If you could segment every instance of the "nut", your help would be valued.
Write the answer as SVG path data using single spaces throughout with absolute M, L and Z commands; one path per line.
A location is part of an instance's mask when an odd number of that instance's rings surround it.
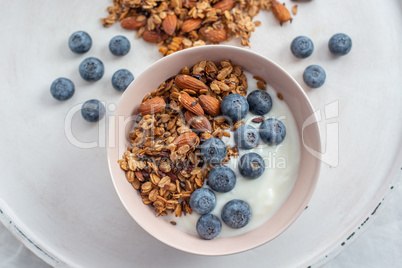
M 136 30 L 140 28 L 141 27 L 146 25 L 146 19 L 144 19 L 138 20 L 138 17 L 134 17 L 136 16 L 132 17 L 128 17 L 123 19 L 120 23 L 122 28 L 130 30 Z
M 280 4 L 277 0 L 271 0 L 272 9 L 273 13 L 277 20 L 279 20 L 281 24 L 284 22 L 291 21 L 292 19 L 289 11 L 285 6 L 284 4 Z
M 165 108 L 166 105 L 165 100 L 159 97 L 155 97 L 153 98 L 148 100 L 144 102 L 138 107 L 137 112 L 138 114 L 147 115 L 157 113 L 161 111 Z
M 179 148 L 185 145 L 187 145 L 191 147 L 197 143 L 198 137 L 196 133 L 192 132 L 187 132 L 189 133 L 185 133 L 177 137 L 173 142 L 173 144 L 177 145 L 177 148 Z
M 234 0 L 224 0 L 222 1 L 221 1 L 217 3 L 212 6 L 213 8 L 222 10 L 223 11 L 229 11 L 233 8 L 234 4 Z
M 190 125 L 192 127 L 198 130 L 205 131 L 211 131 L 212 129 L 211 123 L 209 121 L 205 116 L 198 116 L 193 113 L 189 111 L 186 111 L 184 114 L 185 119 Z
M 226 40 L 227 36 L 227 33 L 225 29 L 215 29 L 211 27 L 206 28 L 204 27 L 199 30 L 200 35 L 202 36 L 205 41 L 209 41 L 213 43 L 218 43 Z
M 166 33 L 169 35 L 171 35 L 175 32 L 177 24 L 177 19 L 176 15 L 175 15 L 169 14 L 171 15 L 167 15 L 165 19 L 163 20 L 162 25 L 165 32 Z
M 212 116 L 217 116 L 221 114 L 220 107 L 220 102 L 215 98 L 210 96 L 204 95 L 200 95 L 199 98 L 199 102 L 204 111 L 208 114 Z
M 166 39 L 167 38 L 166 34 L 162 32 L 160 36 L 156 31 L 150 31 L 146 29 L 145 29 L 142 35 L 143 39 L 148 42 L 153 43 L 157 43 L 162 41 Z
M 179 100 L 183 107 L 197 115 L 204 115 L 204 111 L 200 104 L 197 101 L 197 100 L 187 94 L 184 93 L 179 96 Z
M 185 89 L 189 89 L 198 92 L 202 89 L 208 90 L 209 89 L 208 86 L 201 81 L 191 76 L 187 75 L 177 75 L 174 82 L 180 88 L 184 90 Z
M 184 21 L 181 27 L 182 32 L 187 33 L 192 31 L 196 29 L 201 25 L 202 21 L 201 17 L 196 19 L 188 19 Z

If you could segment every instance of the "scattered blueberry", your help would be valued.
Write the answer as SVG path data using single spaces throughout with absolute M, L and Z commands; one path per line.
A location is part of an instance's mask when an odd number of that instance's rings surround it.
M 208 185 L 214 190 L 218 192 L 228 192 L 232 190 L 235 186 L 236 182 L 236 176 L 233 170 L 228 167 L 224 166 L 216 166 L 209 172 L 208 179 Z
M 265 163 L 263 159 L 259 154 L 255 153 L 249 153 L 244 155 L 240 158 L 239 165 L 239 171 L 243 177 L 247 178 L 248 179 L 255 179 L 261 176 L 263 173 L 265 169 Z
M 130 50 L 131 46 L 129 40 L 124 36 L 119 35 L 112 38 L 109 43 L 109 49 L 112 54 L 116 56 L 123 56 L 127 54 Z
M 314 47 L 313 43 L 310 38 L 309 38 L 305 36 L 298 36 L 292 41 L 291 46 L 291 51 L 295 57 L 300 58 L 306 58 L 308 57 L 313 53 Z
M 238 229 L 243 227 L 247 225 L 251 219 L 252 215 L 252 212 L 250 206 L 245 201 L 237 199 L 234 199 L 225 204 L 223 208 L 221 213 L 221 217 L 224 223 L 231 228 Z
M 349 53 L 352 47 L 352 42 L 351 38 L 347 35 L 342 33 L 338 33 L 331 37 L 328 44 L 329 49 L 331 53 L 337 56 L 341 56 L 345 55 Z
M 66 100 L 72 97 L 75 91 L 75 87 L 72 81 L 66 78 L 57 78 L 52 84 L 50 90 L 51 93 L 54 98 L 60 101 Z
M 192 193 L 190 199 L 190 206 L 192 210 L 201 215 L 209 213 L 215 208 L 216 204 L 216 198 L 214 193 L 210 190 L 206 188 L 199 188 Z
M 91 81 L 91 82 L 100 80 L 103 77 L 104 73 L 104 66 L 102 62 L 98 59 L 93 57 L 89 57 L 89 58 L 84 59 L 79 66 L 79 72 L 82 78 L 87 81 Z
M 221 139 L 217 138 L 211 138 L 207 140 L 201 145 L 201 155 L 203 158 L 205 163 L 207 163 L 213 165 L 217 165 L 221 163 L 225 158 L 227 154 L 227 148 L 223 141 Z
M 259 115 L 263 115 L 267 113 L 271 110 L 272 106 L 272 101 L 270 96 L 266 91 L 260 90 L 255 90 L 248 95 L 247 99 L 249 106 L 249 110 L 254 114 Z
M 214 215 L 210 214 L 205 214 L 207 215 L 202 215 L 197 222 L 196 227 L 198 233 L 200 237 L 204 239 L 209 240 L 216 238 L 220 233 L 222 228 L 222 224 L 218 217 Z
M 88 33 L 87 33 L 83 31 L 77 31 L 72 34 L 69 39 L 68 44 L 70 48 L 74 53 L 81 54 L 86 53 L 91 48 L 92 44 L 92 40 Z
M 259 135 L 257 130 L 253 127 L 249 125 L 243 125 L 239 127 L 235 130 L 234 136 L 234 140 L 238 148 L 243 149 L 250 149 L 254 148 L 258 145 L 259 141 Z
M 84 119 L 88 121 L 89 122 L 96 122 L 103 118 L 105 114 L 105 108 L 103 104 L 98 100 L 94 99 L 93 99 L 86 101 L 82 106 L 81 113 Z
M 262 123 L 260 127 L 260 136 L 263 142 L 264 141 L 266 144 L 271 145 L 276 145 L 281 143 L 284 139 L 286 135 L 286 129 L 283 123 L 279 120 L 273 118 L 269 118 Z
M 125 90 L 134 79 L 134 78 L 133 74 L 129 71 L 125 69 L 120 69 L 113 74 L 112 79 L 112 84 L 115 90 L 123 92 L 124 90 L 125 92 Z
M 225 97 L 222 101 L 221 106 L 221 111 L 223 115 L 228 117 L 234 122 L 238 121 L 245 117 L 247 114 L 249 110 L 249 105 L 246 99 L 246 98 L 239 94 L 229 94 L 229 95 Z
M 307 86 L 308 86 L 312 88 L 316 88 L 321 87 L 324 83 L 326 78 L 326 74 L 324 70 L 321 66 L 317 65 L 309 65 L 305 70 L 303 74 L 303 79 Z

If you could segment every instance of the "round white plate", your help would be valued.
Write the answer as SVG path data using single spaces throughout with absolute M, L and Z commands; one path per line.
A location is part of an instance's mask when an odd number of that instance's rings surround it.
M 47 262 L 55 266 L 128 267 L 137 266 L 156 267 L 169 261 L 169 266 L 180 267 L 189 263 L 194 267 L 229 264 L 233 267 L 257 267 L 264 263 L 266 267 L 299 267 L 318 266 L 337 254 L 361 234 L 383 206 L 384 200 L 391 191 L 394 178 L 401 178 L 402 150 L 402 76 L 402 51 L 400 46 L 402 29 L 401 2 L 396 0 L 385 3 L 362 1 L 322 1 L 298 2 L 299 10 L 292 23 L 280 27 L 271 12 L 262 11 L 256 19 L 262 22 L 251 38 L 252 50 L 272 59 L 286 69 L 304 88 L 321 117 L 320 128 L 325 151 L 320 154 L 323 164 L 317 189 L 307 209 L 289 229 L 270 243 L 245 253 L 217 258 L 196 256 L 178 251 L 162 244 L 143 231 L 127 214 L 114 191 L 107 168 L 105 143 L 108 117 L 121 95 L 111 87 L 110 78 L 117 69 L 128 68 L 137 76 L 153 62 L 161 57 L 155 46 L 133 38 L 134 33 L 122 30 L 118 25 L 106 29 L 101 26 L 99 18 L 107 15 L 105 9 L 112 1 L 39 1 L 13 1 L 3 4 L 1 50 L 0 133 L 0 220 L 27 246 Z M 95 83 L 86 83 L 78 75 L 78 64 L 88 56 L 98 57 L 104 62 L 106 70 L 103 79 Z M 99 124 L 90 124 L 84 121 L 79 113 L 80 104 L 93 97 L 105 102 L 109 113 Z M 61 76 L 71 78 L 76 86 L 76 94 L 67 102 L 58 102 L 50 96 L 49 87 L 53 80 Z M 334 57 L 328 52 L 327 44 L 330 37 L 337 32 L 347 33 L 353 40 L 353 50 L 345 57 Z M 85 55 L 75 55 L 68 49 L 67 41 L 71 33 L 77 30 L 85 30 L 93 37 L 93 47 Z M 302 80 L 302 72 L 309 64 L 319 64 L 326 70 L 327 80 L 323 87 L 310 90 Z M 289 45 L 297 35 L 307 35 L 314 41 L 315 51 L 308 59 L 300 60 L 291 55 Z M 132 49 L 128 55 L 120 58 L 111 55 L 108 49 L 108 41 L 118 33 L 130 38 Z M 286 1 L 288 8 L 297 2 Z

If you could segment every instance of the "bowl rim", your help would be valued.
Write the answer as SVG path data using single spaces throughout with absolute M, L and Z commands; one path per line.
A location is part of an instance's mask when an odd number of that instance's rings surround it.
M 173 58 L 186 56 L 188 54 L 190 55 L 199 51 L 214 49 L 223 50 L 242 51 L 242 53 L 251 54 L 264 60 L 267 61 L 281 72 L 297 87 L 299 92 L 304 98 L 303 102 L 307 106 L 311 113 L 310 117 L 314 122 L 318 122 L 316 114 L 312 104 L 306 93 L 297 81 L 281 66 L 272 60 L 260 54 L 245 48 L 228 45 L 218 44 L 220 45 L 209 45 L 185 49 L 159 59 L 146 68 L 129 86 L 121 96 L 112 115 L 108 116 L 115 116 L 125 97 L 129 94 L 129 90 L 137 79 L 158 66 L 166 61 L 171 61 Z M 222 253 L 209 252 L 207 253 L 189 249 L 157 236 L 153 234 L 152 229 L 147 227 L 143 222 L 137 220 L 137 217 L 132 214 L 121 193 L 118 188 L 116 180 L 114 176 L 112 165 L 116 165 L 116 163 L 112 161 L 111 153 L 113 148 L 108 145 L 110 141 L 109 136 L 112 130 L 109 124 L 107 135 L 107 159 L 109 172 L 115 190 L 119 198 L 125 209 L 132 219 L 144 230 L 159 241 L 171 247 L 181 251 L 197 255 L 208 256 L 221 256 L 235 254 L 247 251 L 263 245 L 276 238 L 280 235 L 287 229 L 297 220 L 304 210 L 301 206 L 281 228 L 279 228 L 277 234 L 270 239 L 239 250 Z M 305 195 L 304 203 L 303 204 L 307 206 L 311 199 L 315 191 L 317 185 L 322 164 L 321 160 L 317 158 L 317 164 L 313 173 L 313 181 Z M 322 151 L 321 133 L 317 124 L 313 124 L 312 127 L 318 138 L 317 143 L 315 147 L 318 152 Z M 244 233 L 246 234 L 254 230 L 254 229 Z M 279 208 L 272 217 L 281 209 Z M 299 133 L 300 137 L 304 133 Z M 290 197 L 290 192 L 289 195 L 286 200 Z M 300 144 L 301 148 L 304 145 Z M 114 134 L 115 129 L 113 129 Z M 300 172 L 300 167 L 298 173 Z M 231 237 L 223 237 L 227 238 Z

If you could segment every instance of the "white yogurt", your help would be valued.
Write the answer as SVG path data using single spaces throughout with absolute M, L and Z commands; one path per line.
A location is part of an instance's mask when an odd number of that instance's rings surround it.
M 265 118 L 275 118 L 281 120 L 286 128 L 286 136 L 283 142 L 276 146 L 269 146 L 260 140 L 258 147 L 250 150 L 239 150 L 239 157 L 230 161 L 226 166 L 230 167 L 236 174 L 236 185 L 232 191 L 225 193 L 219 193 L 214 191 L 217 201 L 216 207 L 211 213 L 220 218 L 222 208 L 229 201 L 235 199 L 242 199 L 250 205 L 252 212 L 252 217 L 249 223 L 245 227 L 238 229 L 233 229 L 229 227 L 222 221 L 222 229 L 220 237 L 233 236 L 249 231 L 259 226 L 268 220 L 281 206 L 285 201 L 293 188 L 299 168 L 300 158 L 300 146 L 298 133 L 295 121 L 286 103 L 277 97 L 277 93 L 269 86 L 267 91 L 270 95 L 273 103 L 272 108 Z M 256 179 L 252 180 L 244 178 L 239 172 L 237 166 L 241 156 L 250 152 L 255 152 L 262 156 L 265 162 L 266 168 L 262 176 Z M 196 224 L 200 216 L 194 212 L 181 217 L 175 217 L 173 212 L 164 217 L 167 221 L 174 221 L 178 224 L 175 226 L 186 232 L 197 235 Z M 247 92 L 249 93 L 257 89 L 256 85 L 256 81 L 251 74 L 246 73 L 249 87 Z M 259 116 L 249 113 L 243 121 L 259 130 L 260 123 L 254 123 L 250 121 Z M 231 147 L 235 145 L 233 138 L 233 133 L 231 133 L 231 138 L 225 138 L 224 142 Z

